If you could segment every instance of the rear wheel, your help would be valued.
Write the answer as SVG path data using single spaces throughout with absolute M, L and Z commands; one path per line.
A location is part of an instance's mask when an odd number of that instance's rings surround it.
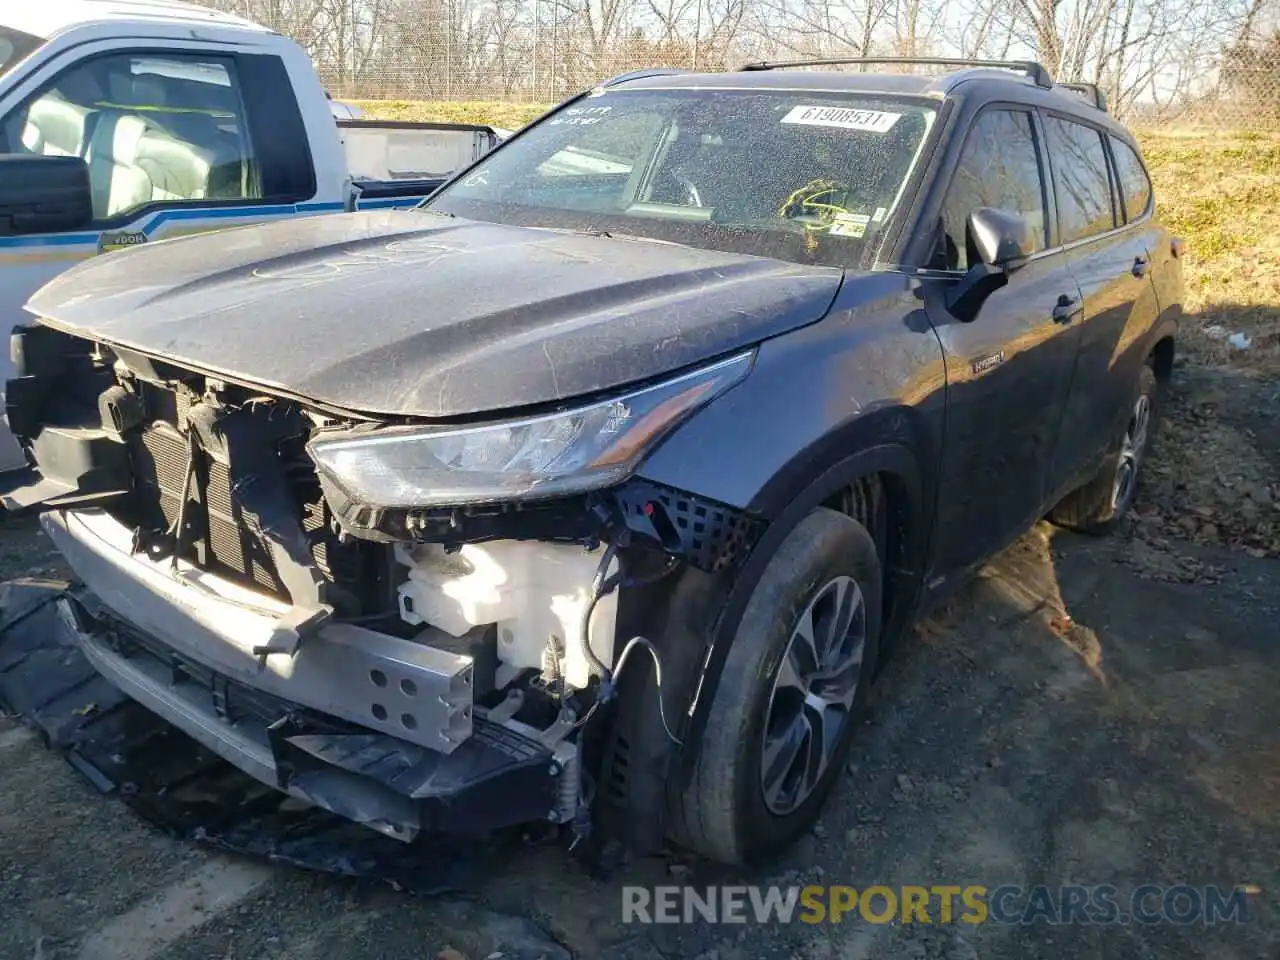
M 828 791 L 839 776 L 874 669 L 881 615 L 881 567 L 872 538 L 858 522 L 836 511 L 818 507 L 789 534 L 770 561 L 743 614 L 719 680 L 689 787 L 673 798 L 675 838 L 704 855 L 726 863 L 743 864 L 774 853 L 813 826 Z
M 1104 533 L 1113 528 L 1131 507 L 1136 490 L 1139 473 L 1149 451 L 1156 423 L 1159 403 L 1159 383 L 1151 366 L 1144 366 L 1140 374 L 1138 392 L 1123 434 L 1117 446 L 1093 480 L 1068 495 L 1050 512 L 1049 519 L 1057 525 L 1089 533 Z

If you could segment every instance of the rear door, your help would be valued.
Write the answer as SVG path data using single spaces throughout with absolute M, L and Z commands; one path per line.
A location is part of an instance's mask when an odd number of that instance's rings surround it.
M 976 260 L 966 236 L 966 218 L 977 207 L 991 207 L 1018 214 L 1032 222 L 1036 253 L 985 302 L 974 322 L 962 324 L 947 312 L 941 296 L 929 295 L 926 308 L 946 354 L 948 410 L 935 539 L 934 566 L 940 573 L 969 567 L 993 553 L 1042 515 L 1062 408 L 1068 396 L 1079 336 L 1077 316 L 1080 293 L 1064 253 L 1055 244 L 1041 137 L 1033 110 L 1011 106 L 989 106 L 977 115 L 968 133 L 942 205 L 942 242 L 933 266 L 959 275 Z
M 1075 379 L 1064 413 L 1053 471 L 1054 495 L 1064 492 L 1090 476 L 1126 424 L 1146 346 L 1146 336 L 1160 313 L 1151 276 L 1151 186 L 1134 149 L 1099 129 L 1071 117 L 1048 114 L 1044 118 L 1061 237 L 1083 295 L 1084 315 Z M 1117 145 L 1124 148 L 1112 166 L 1111 151 Z

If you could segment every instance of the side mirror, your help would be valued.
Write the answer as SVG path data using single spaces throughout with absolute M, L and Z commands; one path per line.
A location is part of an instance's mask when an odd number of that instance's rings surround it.
M 1033 249 L 1034 239 L 1030 223 L 1023 217 L 1006 211 L 983 207 L 973 211 L 967 219 L 966 230 L 970 248 L 978 253 L 981 261 L 973 265 L 947 296 L 947 306 L 952 315 L 962 322 L 973 322 L 986 298 L 1008 283 L 1009 275 L 1022 267 Z
M 996 209 L 984 207 L 973 211 L 968 218 L 966 226 L 968 234 L 982 261 L 1010 272 L 1021 267 L 1032 251 L 1034 242 L 1030 223 L 1027 219 L 1019 215 Z
M 88 229 L 93 219 L 91 190 L 88 165 L 78 157 L 6 154 L 0 156 L 0 236 L 8 236 L 75 231 Z

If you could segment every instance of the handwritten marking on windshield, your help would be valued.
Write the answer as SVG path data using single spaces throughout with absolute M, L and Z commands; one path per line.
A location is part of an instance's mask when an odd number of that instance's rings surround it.
M 593 125 L 600 122 L 612 110 L 612 106 L 591 106 L 587 107 L 574 107 L 568 108 L 561 114 L 548 121 L 548 125 L 575 125 L 582 126 Z

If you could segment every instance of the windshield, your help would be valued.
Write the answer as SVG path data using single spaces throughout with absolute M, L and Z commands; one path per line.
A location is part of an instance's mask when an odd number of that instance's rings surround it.
M 704 90 L 612 90 L 583 98 L 496 150 L 483 164 L 436 195 L 427 206 L 432 211 L 485 221 L 624 234 L 799 262 L 843 266 L 857 263 L 893 216 L 936 112 L 929 102 L 863 95 L 859 93 Z
M 37 37 L 0 25 L 0 76 L 4 75 L 13 66 L 41 45 L 43 41 Z

